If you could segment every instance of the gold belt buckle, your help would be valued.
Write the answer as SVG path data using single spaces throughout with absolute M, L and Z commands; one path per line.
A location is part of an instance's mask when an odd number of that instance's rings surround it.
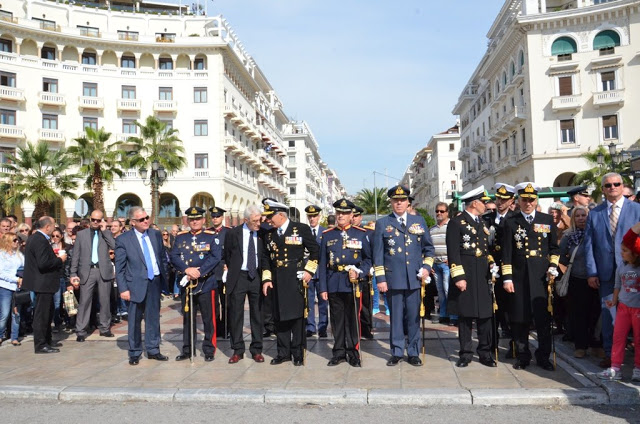
M 284 266 L 284 262 L 280 260 L 279 259 L 276 263 L 277 266 L 280 267 Z
M 475 254 L 476 257 L 481 257 L 482 255 L 482 251 L 480 249 L 476 249 Z
M 534 257 L 537 256 L 537 252 L 536 250 L 532 250 L 529 252 L 530 256 Z
M 337 267 L 337 271 L 340 272 L 344 271 L 345 268 L 344 265 L 338 265 Z

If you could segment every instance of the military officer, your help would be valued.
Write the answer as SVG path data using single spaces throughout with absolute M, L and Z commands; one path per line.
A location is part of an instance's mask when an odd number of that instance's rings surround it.
M 373 328 L 372 311 L 372 304 L 371 306 L 372 296 L 371 291 L 372 291 L 370 270 L 368 268 L 360 277 L 360 281 L 362 289 L 362 312 L 360 315 L 360 329 L 362 337 L 366 339 L 373 339 L 374 337 L 372 332 Z M 353 214 L 351 221 L 351 225 L 361 228 L 364 210 L 361 206 L 354 205 Z M 366 232 L 366 242 L 370 244 L 373 237 L 373 230 L 364 228 Z
M 275 326 L 273 308 L 273 295 L 271 290 L 263 297 L 263 303 L 262 314 L 264 329 L 263 338 L 267 338 L 275 335 Z M 262 220 L 260 227 L 266 232 L 270 231 L 273 227 L 267 217 L 269 215 L 273 213 L 273 211 L 265 210 L 263 209 Z M 274 198 L 265 197 L 262 201 L 263 208 L 267 201 L 276 201 Z
M 226 266 L 223 258 L 213 271 L 218 284 L 218 290 L 216 290 L 215 302 L 216 308 L 216 334 L 218 338 L 228 338 L 228 329 L 226 323 L 227 309 L 227 301 L 224 284 L 226 277 Z M 231 228 L 224 225 L 224 215 L 227 211 L 219 207 L 215 206 L 208 209 L 211 215 L 212 227 L 208 228 L 208 231 L 213 232 L 219 241 L 219 246 L 224 249 L 225 234 Z
M 308 225 L 289 220 L 287 206 L 278 202 L 267 200 L 264 205 L 264 213 L 274 228 L 265 234 L 262 263 L 264 267 L 262 273 L 263 295 L 273 290 L 273 308 L 277 341 L 277 355 L 270 363 L 276 365 L 292 360 L 295 366 L 304 365 L 304 353 L 306 338 L 306 331 L 304 323 L 305 313 L 305 290 L 317 269 L 319 247 Z M 308 258 L 305 262 L 305 248 L 308 253 Z
M 205 219 L 205 210 L 194 205 L 185 211 L 191 230 L 179 232 L 170 253 L 170 262 L 179 274 L 179 278 L 183 287 L 182 294 L 182 304 L 185 312 L 183 316 L 183 341 L 182 354 L 176 357 L 177 361 L 190 359 L 192 354 L 191 338 L 192 330 L 195 341 L 196 328 L 196 321 L 195 316 L 197 309 L 200 309 L 204 330 L 204 339 L 202 347 L 206 362 L 213 361 L 215 352 L 217 347 L 215 331 L 215 304 L 214 300 L 217 283 L 214 271 L 221 259 L 221 244 L 212 231 L 203 230 Z M 190 290 L 193 294 L 193 302 L 191 303 L 189 297 Z
M 358 323 L 363 298 L 356 296 L 361 292 L 359 287 L 361 276 L 368 274 L 371 264 L 371 248 L 366 236 L 366 230 L 351 224 L 354 206 L 352 202 L 344 198 L 332 203 L 336 213 L 337 225 L 333 228 L 325 231 L 321 242 L 318 273 L 319 284 L 322 297 L 329 300 L 332 333 L 334 337 L 333 358 L 328 362 L 328 366 L 335 366 L 346 360 L 354 367 L 360 367 Z
M 572 211 L 575 206 L 583 206 L 588 208 L 592 200 L 586 186 L 577 186 L 567 191 L 567 194 L 570 198 L 572 202 L 572 206 L 567 212 L 570 217 Z
M 327 338 L 328 316 L 328 302 L 321 298 L 318 283 L 317 273 L 309 282 L 308 295 L 308 299 L 309 313 L 306 330 L 306 337 L 312 337 L 317 331 L 320 338 Z M 313 235 L 319 246 L 321 241 L 322 235 L 326 228 L 319 225 L 321 209 L 318 205 L 308 205 L 305 209 L 310 228 Z M 318 315 L 318 321 L 316 325 L 315 307 L 316 300 L 317 295 Z
M 446 236 L 447 255 L 450 266 L 451 281 L 447 306 L 451 313 L 458 315 L 459 340 L 460 350 L 456 366 L 466 368 L 473 358 L 472 343 L 472 323 L 476 320 L 478 339 L 477 351 L 480 363 L 489 367 L 497 366 L 491 355 L 491 341 L 492 331 L 491 324 L 493 301 L 488 280 L 490 276 L 490 265 L 494 264 L 493 258 L 488 253 L 488 241 L 490 232 L 480 217 L 485 211 L 485 202 L 490 200 L 482 185 L 460 198 L 465 202 L 465 211 L 449 220 Z
M 506 219 L 517 214 L 510 209 L 515 200 L 515 188 L 511 185 L 499 182 L 494 185 L 496 210 L 483 215 L 486 227 L 490 230 L 489 241 L 489 251 L 495 262 L 499 268 L 502 264 L 502 245 L 504 226 Z M 509 352 L 507 358 L 515 358 L 515 344 L 511 337 L 511 331 L 508 318 L 507 309 L 507 294 L 503 288 L 502 277 L 498 274 L 494 286 L 495 295 L 498 308 L 496 312 L 496 326 L 499 325 L 502 329 L 502 337 L 511 339 Z M 497 336 L 497 327 L 495 330 Z
M 553 219 L 550 215 L 536 211 L 539 187 L 532 182 L 519 183 L 515 188 L 518 193 L 518 201 L 520 212 L 506 220 L 503 237 L 502 262 L 503 285 L 509 299 L 508 313 L 517 350 L 517 359 L 513 367 L 517 369 L 524 369 L 529 365 L 531 358 L 528 342 L 529 325 L 532 319 L 535 323 L 539 346 L 535 353 L 537 365 L 546 370 L 553 371 L 555 366 L 548 360 L 551 352 L 550 315 L 547 308 L 548 302 L 548 277 L 557 275 L 558 253 L 557 233 Z
M 388 291 L 387 298 L 390 308 L 390 335 L 391 357 L 386 364 L 389 366 L 397 365 L 403 358 L 406 343 L 409 364 L 420 367 L 422 363 L 419 357 L 420 325 L 421 284 L 428 278 L 434 259 L 435 252 L 425 220 L 419 215 L 407 214 L 409 189 L 399 184 L 388 190 L 387 194 L 391 201 L 392 213 L 379 219 L 376 223 L 373 241 L 373 255 L 375 274 L 379 291 L 383 293 Z M 403 323 L 406 319 L 408 343 L 405 342 Z

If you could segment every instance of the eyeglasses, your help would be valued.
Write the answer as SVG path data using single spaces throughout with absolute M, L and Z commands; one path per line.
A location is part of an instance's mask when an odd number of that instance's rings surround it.
M 14 243 L 19 241 L 19 239 L 15 238 L 17 239 L 13 239 L 13 241 Z
M 20 229 L 19 232 L 22 233 L 26 233 L 29 231 L 26 229 Z
M 622 182 L 615 182 L 613 183 L 607 183 L 603 185 L 605 188 L 610 189 L 613 187 L 620 187 L 622 184 Z
M 133 218 L 131 219 L 139 222 L 143 222 L 148 220 L 151 218 L 148 216 L 144 216 L 146 217 L 142 217 L 138 219 Z
M 161 234 L 164 236 L 168 236 L 170 234 L 166 233 Z
M 522 200 L 526 202 L 533 202 L 538 199 L 534 198 L 526 197 L 521 197 Z
M 440 213 L 443 214 L 449 212 L 446 210 L 436 210 L 435 212 L 436 214 Z
M 634 195 L 622 195 L 626 198 L 630 198 Z
M 59 235 L 54 235 L 56 234 L 52 235 L 52 238 L 60 238 L 63 236 Z
M 97 219 L 91 218 L 91 222 L 97 223 L 102 222 L 102 219 Z

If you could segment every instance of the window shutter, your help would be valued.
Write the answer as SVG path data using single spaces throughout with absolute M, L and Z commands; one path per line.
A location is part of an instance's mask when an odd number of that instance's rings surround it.
M 573 130 L 574 128 L 574 120 L 561 120 L 560 122 L 560 126 L 561 130 Z
M 603 116 L 603 127 L 610 127 L 617 126 L 617 115 L 610 115 L 606 116 Z
M 603 82 L 606 81 L 611 81 L 615 80 L 615 72 L 611 71 L 607 72 L 602 72 L 601 74 L 601 78 Z
M 566 96 L 571 95 L 573 94 L 572 89 L 572 77 L 570 76 L 566 76 L 564 77 L 560 77 L 558 78 L 559 84 L 559 95 L 562 96 Z

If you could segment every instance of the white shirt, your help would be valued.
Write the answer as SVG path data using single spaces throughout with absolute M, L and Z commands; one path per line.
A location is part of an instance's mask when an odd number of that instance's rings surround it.
M 499 224 L 503 218 L 504 220 L 506 216 L 508 212 L 508 211 L 503 215 L 498 214 L 500 213 L 496 213 L 495 224 Z
M 479 218 L 473 214 L 466 210 L 464 211 L 470 216 L 471 220 L 477 223 L 478 221 L 479 223 Z
M 317 227 L 311 227 L 310 226 L 311 230 L 313 236 L 313 232 L 315 229 L 315 234 L 316 238 L 320 233 L 320 229 L 318 225 Z
M 529 216 L 533 217 L 532 218 L 531 222 L 533 222 L 534 219 L 535 221 L 535 215 L 536 211 L 534 210 L 530 215 L 525 213 L 521 211 L 521 213 L 527 222 L 529 222 L 528 217 Z
M 290 221 L 288 218 L 283 225 L 277 229 L 277 233 L 280 234 L 284 234 L 286 231 L 290 222 Z
M 402 216 L 397 215 L 394 211 L 394 215 L 400 224 L 402 224 L 404 223 L 406 226 L 407 222 L 407 215 L 406 211 Z M 403 222 L 401 222 L 400 219 L 401 217 L 403 220 Z
M 248 253 L 250 234 L 251 232 L 248 227 L 246 223 L 243 226 L 243 260 L 241 268 L 242 271 L 248 271 L 248 265 L 247 267 L 248 257 Z M 257 231 L 254 232 L 251 242 L 254 243 L 256 259 L 255 264 L 258 265 L 257 254 L 258 249 L 257 242 Z
M 151 257 L 152 265 L 154 276 L 160 275 L 160 272 L 155 253 L 151 241 L 150 243 L 149 234 L 147 230 L 144 239 L 149 249 L 149 252 Z M 141 233 L 136 229 L 134 227 L 134 232 L 137 238 L 144 257 L 144 249 L 142 244 L 143 242 L 143 233 Z
M 624 196 L 622 196 L 619 200 L 615 202 L 615 204 L 618 208 L 618 215 L 619 217 L 624 203 Z M 608 215 L 610 215 L 611 214 L 614 203 L 612 203 L 607 200 L 607 207 Z

